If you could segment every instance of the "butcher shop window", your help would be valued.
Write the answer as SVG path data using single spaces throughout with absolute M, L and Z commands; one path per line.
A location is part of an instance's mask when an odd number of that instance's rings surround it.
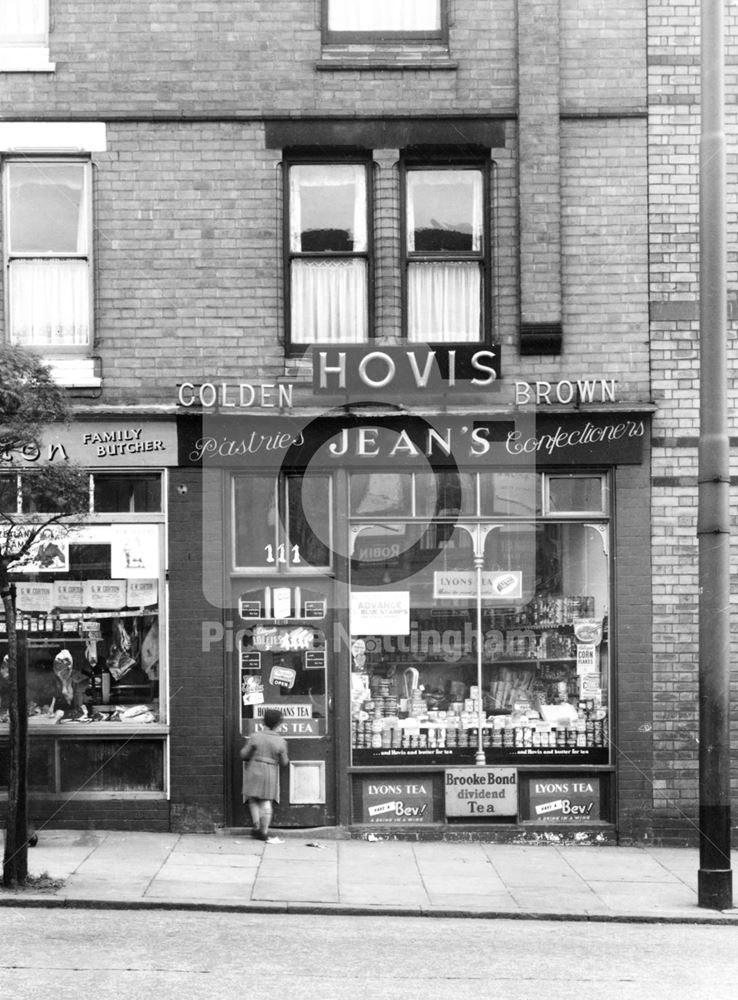
M 160 473 L 96 473 L 90 473 L 90 504 L 88 509 L 90 513 L 105 514 L 121 513 L 152 514 L 162 512 L 162 485 Z M 10 514 L 55 513 L 55 496 L 47 492 L 34 474 L 4 473 L 0 475 L 0 512 Z
M 122 512 L 152 513 L 161 511 L 161 478 L 159 474 L 143 474 L 127 475 L 94 473 L 93 478 L 93 505 L 95 513 Z
M 53 538 L 62 555 L 58 567 L 30 564 L 36 571 L 15 575 L 19 655 L 24 659 L 27 675 L 28 714 L 32 724 L 67 722 L 125 723 L 136 727 L 161 721 L 160 682 L 159 578 L 118 577 L 114 544 L 95 540 L 111 534 L 111 526 L 81 526 L 67 539 L 60 533 Z M 9 706 L 0 689 L 0 723 Z M 4 643 L 0 643 L 0 654 L 5 655 Z
M 158 615 L 163 593 L 164 518 L 162 512 L 162 478 L 160 472 L 89 473 L 89 506 L 84 515 L 55 521 L 53 500 L 36 487 L 33 474 L 8 472 L 0 475 L 0 538 L 31 531 L 37 533 L 29 549 L 10 569 L 15 589 L 18 654 L 26 669 L 29 724 L 32 728 L 65 722 L 93 724 L 103 735 L 112 722 L 139 729 L 167 722 L 165 685 L 163 623 Z M 0 734 L 8 720 L 9 704 L 6 680 L 0 681 Z M 0 613 L 0 662 L 7 653 L 8 624 Z M 56 732 L 73 733 L 74 727 L 64 726 Z

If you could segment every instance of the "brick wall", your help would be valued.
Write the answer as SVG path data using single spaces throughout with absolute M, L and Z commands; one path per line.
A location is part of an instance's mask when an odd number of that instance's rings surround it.
M 596 111 L 604 114 L 645 109 L 647 76 L 646 63 L 646 4 L 641 0 L 621 0 L 616 4 L 603 0 L 590 0 L 585 4 L 575 0 L 560 0 L 561 39 L 561 76 L 562 110 L 567 113 Z
M 206 379 L 215 378 L 219 371 L 244 372 L 258 364 L 267 378 L 281 363 L 278 299 L 281 234 L 278 221 L 281 176 L 273 153 L 264 148 L 262 127 L 223 123 L 182 125 L 134 123 L 109 127 L 109 151 L 96 157 L 95 241 L 97 304 L 96 352 L 102 357 L 107 397 L 125 402 L 137 400 L 171 401 L 173 383 L 196 373 Z
M 700 67 L 699 1 L 689 0 L 676 6 L 662 2 L 649 2 L 649 164 L 651 359 L 653 394 L 659 408 L 654 422 L 652 551 L 654 567 L 654 825 L 657 836 L 676 842 L 696 842 L 698 818 L 698 631 L 697 452 L 699 429 L 699 210 Z M 727 146 L 728 310 L 729 315 L 727 373 L 730 434 L 736 441 L 738 400 L 735 303 L 736 271 L 735 237 L 736 223 L 735 104 L 728 98 L 725 108 Z M 735 94 L 738 56 L 738 18 L 734 6 L 725 6 L 726 95 Z M 734 669 L 731 695 L 734 749 L 738 747 L 738 675 Z M 733 825 L 738 797 L 738 769 L 733 765 Z M 731 510 L 735 510 L 736 454 L 733 448 Z M 736 576 L 732 575 L 731 602 L 735 622 Z
M 95 0 L 52 0 L 50 54 L 57 67 L 54 74 L 8 74 L 5 99 L 17 117 L 36 115 L 41 107 L 48 116 L 83 117 L 212 115 L 217 116 L 312 112 L 319 106 L 356 113 L 359 92 L 362 112 L 417 113 L 421 108 L 442 113 L 462 106 L 485 112 L 491 103 L 515 107 L 515 5 L 512 0 L 481 4 L 476 0 L 452 1 L 449 55 L 439 64 L 461 61 L 460 69 L 432 67 L 440 62 L 432 51 L 425 51 L 417 68 L 392 70 L 391 66 L 409 61 L 387 49 L 371 54 L 357 48 L 338 54 L 338 59 L 325 60 L 321 49 L 319 0 L 204 0 L 196 5 L 172 3 L 168 0 L 110 0 L 103 5 Z
M 72 796 L 64 801 L 38 800 L 29 795 L 29 827 L 38 831 L 42 838 L 44 828 L 84 830 L 92 829 L 165 832 L 170 831 L 170 805 L 169 801 L 123 800 L 110 799 L 93 801 Z
M 211 627 L 223 621 L 223 612 L 206 598 L 218 599 L 211 586 L 204 585 L 204 561 L 218 563 L 222 556 L 220 495 L 214 498 L 213 491 L 203 489 L 203 477 L 195 470 L 180 469 L 172 472 L 169 502 L 169 528 L 171 542 L 169 548 L 169 669 L 171 826 L 172 830 L 207 829 L 224 822 L 225 764 L 225 688 L 223 646 L 215 641 L 206 641 Z M 208 580 L 214 579 L 211 565 Z
M 601 371 L 619 380 L 619 399 L 648 400 L 648 307 L 647 268 L 648 258 L 646 124 L 643 119 L 618 118 L 599 120 L 566 119 L 562 125 L 562 218 L 565 355 L 561 364 L 590 377 Z
M 652 836 L 652 791 L 654 760 L 653 732 L 654 724 L 653 662 L 650 631 L 652 562 L 649 544 L 649 521 L 644 515 L 651 503 L 648 448 L 641 466 L 621 466 L 615 473 L 615 533 L 617 541 L 614 580 L 614 611 L 617 634 L 617 669 L 613 747 L 613 759 L 617 766 L 618 835 L 623 842 L 648 841 Z

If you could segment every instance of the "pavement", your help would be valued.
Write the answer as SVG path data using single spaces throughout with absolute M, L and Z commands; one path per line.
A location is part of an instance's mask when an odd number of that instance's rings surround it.
M 20 890 L 0 889 L 0 906 L 204 910 L 256 912 L 318 913 L 633 922 L 738 923 L 738 908 L 721 911 L 699 907 L 697 894 L 698 850 L 685 848 L 536 844 L 397 840 L 371 834 L 352 840 L 333 831 L 273 831 L 283 842 L 263 844 L 238 831 L 192 834 L 107 831 L 40 830 L 38 846 L 28 851 L 30 885 Z M 732 869 L 738 861 L 738 852 L 733 852 Z

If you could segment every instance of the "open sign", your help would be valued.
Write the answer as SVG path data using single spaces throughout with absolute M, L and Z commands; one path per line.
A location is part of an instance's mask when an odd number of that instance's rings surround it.
M 275 686 L 290 689 L 294 686 L 296 675 L 296 671 L 291 668 L 280 666 L 276 666 L 272 668 L 270 675 L 270 683 Z

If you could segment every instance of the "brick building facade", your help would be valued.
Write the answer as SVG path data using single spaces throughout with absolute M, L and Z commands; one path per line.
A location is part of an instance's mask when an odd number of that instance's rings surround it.
M 356 12 L 336 0 L 93 3 L 89 0 L 34 0 L 37 19 L 0 24 L 0 67 L 6 99 L 0 134 L 4 179 L 4 336 L 33 344 L 36 333 L 21 332 L 22 266 L 57 247 L 24 245 L 11 222 L 29 164 L 45 176 L 82 164 L 87 180 L 68 182 L 89 211 L 89 243 L 67 253 L 87 275 L 91 322 L 62 349 L 42 347 L 72 396 L 80 428 L 65 440 L 70 456 L 88 460 L 96 490 L 117 474 L 135 496 L 130 505 L 94 508 L 83 544 L 111 545 L 112 557 L 97 574 L 115 578 L 118 526 L 162 525 L 157 562 L 137 577 L 158 580 L 158 602 L 148 615 L 87 605 L 61 613 L 57 622 L 93 620 L 102 665 L 119 622 L 136 646 L 138 628 L 161 628 L 156 692 L 119 702 L 156 708 L 150 730 L 124 719 L 112 755 L 147 743 L 134 780 L 111 770 L 108 708 L 78 736 L 73 723 L 31 732 L 41 750 L 32 794 L 37 818 L 65 826 L 195 829 L 241 825 L 239 738 L 258 722 L 258 708 L 240 705 L 250 663 L 281 667 L 259 630 L 322 626 L 327 648 L 314 636 L 320 706 L 306 740 L 290 730 L 295 767 L 285 779 L 279 822 L 410 830 L 412 813 L 393 812 L 373 789 L 391 786 L 443 835 L 695 840 L 696 809 L 696 583 L 698 6 L 626 0 L 618 5 L 465 0 L 398 4 L 412 20 L 401 25 L 387 4 L 370 5 L 385 25 L 349 20 Z M 486 503 L 487 475 L 521 474 L 544 499 L 538 532 L 561 547 L 557 600 L 575 599 L 597 559 L 604 559 L 596 600 L 554 625 L 522 616 L 538 671 L 527 689 L 481 719 L 491 663 L 472 664 L 482 637 L 463 648 L 471 669 L 463 696 L 448 675 L 428 673 L 425 693 L 446 686 L 426 711 L 444 719 L 443 746 L 363 744 L 356 731 L 421 740 L 429 726 L 396 726 L 414 713 L 387 706 L 428 663 L 401 657 L 389 665 L 355 660 L 354 646 L 384 633 L 358 628 L 348 593 L 367 570 L 339 542 L 367 531 L 349 476 L 400 474 L 391 464 L 336 466 L 331 490 L 333 559 L 327 567 L 256 566 L 237 555 L 250 544 L 235 501 L 243 479 L 274 474 L 279 504 L 290 505 L 290 478 L 306 464 L 191 459 L 198 439 L 242 440 L 255 432 L 309 436 L 328 410 L 341 428 L 365 427 L 350 398 L 316 395 L 312 359 L 323 341 L 387 353 L 424 342 L 493 349 L 502 367 L 491 391 L 374 394 L 373 426 L 397 435 L 398 404 L 442 433 L 465 434 L 465 421 L 520 422 L 538 442 L 528 464 L 460 463 L 480 488 L 476 509 L 455 506 L 456 545 L 470 557 L 478 541 L 523 525 Z M 310 255 L 292 245 L 299 198 L 307 218 L 314 179 L 300 167 L 355 166 L 366 194 L 367 239 L 338 255 L 367 262 L 366 328 L 302 336 L 295 274 Z M 453 262 L 481 274 L 479 329 L 431 337 L 410 317 L 410 272 L 439 262 L 437 248 L 418 264 L 408 238 L 413 171 L 440 186 L 443 170 L 457 182 L 478 177 L 481 202 L 468 210 L 481 239 L 458 252 Z M 487 822 L 465 822 L 449 803 L 446 782 L 476 761 L 447 731 L 469 701 L 473 738 L 488 739 L 485 774 L 516 779 L 517 800 Z M 457 592 L 444 605 L 438 576 L 426 619 L 413 610 L 426 578 L 403 584 L 401 555 L 383 571 L 408 618 L 407 636 L 451 610 L 473 626 L 473 602 Z M 483 542 L 483 571 L 520 571 L 522 589 L 507 605 L 486 601 L 487 627 L 541 603 L 515 553 L 505 565 Z M 565 682 L 584 737 L 563 752 L 552 687 Z M 95 452 L 85 438 L 96 427 L 151 442 L 151 452 Z M 601 482 L 601 500 L 557 508 L 555 491 L 575 481 L 584 491 Z M 497 747 L 494 721 L 516 713 L 527 742 Z M 544 455 L 557 433 L 611 444 Z M 296 609 L 296 589 L 317 594 L 325 614 L 314 622 Z M 384 546 L 401 514 L 373 508 L 376 533 Z M 160 474 L 162 501 L 139 504 L 136 483 Z M 604 631 L 593 644 L 574 637 L 575 622 L 594 617 Z M 291 591 L 291 613 L 265 615 L 277 589 Z M 74 633 L 55 630 L 35 628 L 52 654 Z M 413 476 L 413 517 L 420 506 L 422 468 L 411 461 L 402 471 Z M 552 709 L 553 724 L 530 724 L 540 703 Z M 569 643 L 564 658 L 542 651 L 544 641 Z M 641 428 L 631 450 L 619 447 L 627 428 Z M 729 56 L 734 54 L 737 24 L 728 12 Z M 604 711 L 604 743 L 588 742 Z M 427 224 L 436 234 L 445 228 L 443 208 Z M 585 693 L 589 646 L 598 659 Z M 290 695 L 268 683 L 265 698 Z

